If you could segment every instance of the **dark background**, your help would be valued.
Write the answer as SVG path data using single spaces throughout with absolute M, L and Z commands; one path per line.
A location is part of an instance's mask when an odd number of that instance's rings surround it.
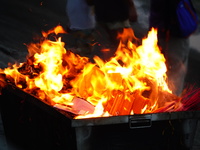
M 22 62 L 25 60 L 27 53 L 27 49 L 26 45 L 32 42 L 33 40 L 41 35 L 41 31 L 46 31 L 60 24 L 66 29 L 68 24 L 68 20 L 66 14 L 66 0 L 1 0 L 0 9 L 0 68 L 5 68 L 9 62 L 13 63 L 17 61 L 18 62 Z M 200 87 L 200 40 L 199 29 L 190 39 L 191 43 L 191 50 L 189 60 L 188 73 L 186 79 L 186 86 L 193 86 Z M 139 16 L 138 23 L 133 24 L 133 28 L 135 31 L 137 37 L 142 37 L 146 34 L 148 26 L 148 18 L 149 0 L 134 0 L 136 5 Z M 2 125 L 0 120 L 0 150 L 4 150 L 6 146 Z M 200 13 L 200 0 L 193 0 L 195 8 L 197 8 L 197 12 Z

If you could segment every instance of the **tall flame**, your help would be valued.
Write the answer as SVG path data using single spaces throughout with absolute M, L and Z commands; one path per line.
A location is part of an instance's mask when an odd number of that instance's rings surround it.
M 96 56 L 94 58 L 95 63 L 91 63 L 88 58 L 77 55 L 64 48 L 64 44 L 59 37 L 56 41 L 47 40 L 48 35 L 55 32 L 56 34 L 65 32 L 64 31 L 61 26 L 57 26 L 55 29 L 43 34 L 45 40 L 38 44 L 31 44 L 29 48 L 29 57 L 26 62 L 19 65 L 13 65 L 12 67 L 4 69 L 3 72 L 8 76 L 14 79 L 16 85 L 25 91 L 35 95 L 45 102 L 53 106 L 60 104 L 69 108 L 78 110 L 80 106 L 76 102 L 78 97 L 86 101 L 94 106 L 94 111 L 84 111 L 84 113 L 79 113 L 79 118 L 84 117 L 93 117 L 117 115 L 127 115 L 135 113 L 139 114 L 144 113 L 148 113 L 154 111 L 160 107 L 162 107 L 159 103 L 159 97 L 164 92 L 171 93 L 166 82 L 166 71 L 165 58 L 161 53 L 157 44 L 157 30 L 153 29 L 149 32 L 148 37 L 142 40 L 142 45 L 138 46 L 132 43 L 131 39 L 134 38 L 133 31 L 130 29 L 125 29 L 123 34 L 119 35 L 122 41 L 119 45 L 114 57 L 112 57 L 109 61 L 105 62 L 100 58 Z M 88 107 L 87 102 L 83 106 Z M 127 42 L 122 42 L 127 40 Z

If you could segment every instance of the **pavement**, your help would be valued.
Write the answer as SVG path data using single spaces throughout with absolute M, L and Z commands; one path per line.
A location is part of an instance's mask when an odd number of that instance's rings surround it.
M 67 26 L 67 18 L 65 14 L 65 8 L 66 0 L 59 0 L 59 3 L 55 4 L 55 1 L 51 0 L 42 1 L 38 0 L 29 1 L 23 0 L 10 0 L 6 1 L 2 0 L 0 7 L 0 41 L 0 68 L 4 68 L 8 66 L 8 63 L 24 62 L 25 58 L 28 53 L 26 44 L 31 43 L 34 39 L 36 37 L 41 35 L 41 31 L 46 31 L 58 25 L 59 24 L 63 26 Z M 6 140 L 5 134 L 1 117 L 0 113 L 0 150 L 8 150 L 8 146 Z
M 66 29 L 68 24 L 68 19 L 65 12 L 66 0 L 52 1 L 54 0 L 29 0 L 31 1 L 23 0 L 7 0 L 1 2 L 0 9 L 0 62 L 0 68 L 4 68 L 8 66 L 8 63 L 21 62 L 25 60 L 27 53 L 27 49 L 26 45 L 32 42 L 34 38 L 40 36 L 42 31 L 46 31 L 60 24 Z M 191 50 L 189 58 L 188 74 L 186 78 L 186 82 L 190 84 L 196 84 L 199 88 L 200 82 L 200 64 L 200 34 L 196 33 L 190 37 Z M 136 36 L 143 36 L 147 30 L 148 8 L 148 4 L 149 0 L 145 0 L 142 2 L 139 0 L 135 0 L 138 11 L 144 15 L 140 15 L 138 24 L 133 25 L 133 29 L 137 29 Z M 5 138 L 2 121 L 1 120 L 1 114 L 0 116 L 0 150 L 7 150 L 6 138 Z

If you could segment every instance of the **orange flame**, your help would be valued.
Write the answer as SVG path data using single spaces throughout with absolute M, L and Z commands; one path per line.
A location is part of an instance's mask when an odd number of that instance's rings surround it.
M 3 70 L 6 75 L 10 76 L 14 79 L 17 86 L 25 91 L 35 95 L 45 102 L 53 106 L 60 104 L 68 107 L 69 110 L 76 109 L 79 115 L 77 118 L 90 117 L 96 117 L 118 115 L 123 115 L 149 113 L 159 108 L 159 97 L 163 91 L 166 92 L 171 93 L 166 82 L 166 71 L 165 58 L 161 53 L 157 44 L 157 30 L 153 29 L 149 32 L 148 37 L 143 39 L 142 45 L 138 46 L 132 43 L 131 40 L 135 38 L 131 29 L 126 29 L 119 37 L 122 41 L 119 45 L 114 58 L 113 56 L 107 63 L 97 56 L 94 57 L 95 63 L 90 63 L 86 57 L 81 57 L 64 48 L 64 44 L 59 37 L 56 41 L 51 41 L 46 39 L 39 44 L 31 44 L 29 48 L 29 57 L 26 63 L 21 64 L 18 66 L 14 64 L 11 68 L 7 68 Z M 93 113 L 86 111 L 80 114 L 79 105 L 74 102 L 76 97 L 80 97 L 82 100 L 86 100 L 93 105 L 94 109 Z M 64 31 L 60 25 L 47 33 L 43 32 L 43 36 L 46 38 L 50 33 L 64 33 Z M 20 82 L 22 81 L 26 82 L 26 87 Z M 88 104 L 83 104 L 87 107 L 88 107 Z M 26 73 L 22 72 L 26 69 Z M 76 99 L 76 103 L 80 100 Z

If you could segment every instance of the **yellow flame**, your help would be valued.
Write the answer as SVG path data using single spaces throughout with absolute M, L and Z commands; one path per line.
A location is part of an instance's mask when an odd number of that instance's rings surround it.
M 131 29 L 126 29 L 123 34 L 119 35 L 122 41 L 119 46 L 114 57 L 112 57 L 109 61 L 105 62 L 96 56 L 94 57 L 95 63 L 88 62 L 88 58 L 76 55 L 64 48 L 64 44 L 59 37 L 56 41 L 51 41 L 47 39 L 38 45 L 30 44 L 29 51 L 33 56 L 26 62 L 32 67 L 29 72 L 34 72 L 33 68 L 40 71 L 31 77 L 25 74 L 22 75 L 18 70 L 23 64 L 19 66 L 14 65 L 12 68 L 5 68 L 4 73 L 14 78 L 16 85 L 21 88 L 23 87 L 18 82 L 25 79 L 27 87 L 22 89 L 28 92 L 35 90 L 39 98 L 45 101 L 50 101 L 51 106 L 57 103 L 68 105 L 73 105 L 72 101 L 74 97 L 80 97 L 91 103 L 96 108 L 93 114 L 86 114 L 76 118 L 105 116 L 118 115 L 126 115 L 138 113 L 148 113 L 158 108 L 157 104 L 159 92 L 166 91 L 171 92 L 168 88 L 166 81 L 166 71 L 165 58 L 161 53 L 157 44 L 157 30 L 153 29 L 149 32 L 148 36 L 142 40 L 142 45 L 138 46 L 133 44 L 131 40 L 135 38 Z M 54 32 L 58 34 L 59 32 L 64 33 L 63 29 L 59 26 L 47 33 L 43 32 L 43 36 L 45 37 Z M 69 86 L 71 88 L 64 89 Z

